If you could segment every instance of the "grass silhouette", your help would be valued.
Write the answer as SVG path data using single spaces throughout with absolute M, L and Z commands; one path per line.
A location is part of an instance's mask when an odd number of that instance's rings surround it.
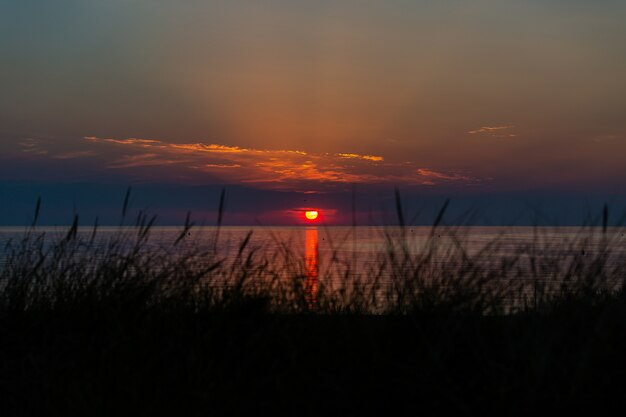
M 386 247 L 361 268 L 335 250 L 320 275 L 314 304 L 306 288 L 306 266 L 289 242 L 278 242 L 273 254 L 251 245 L 251 231 L 230 254 L 219 250 L 224 194 L 220 198 L 220 220 L 209 245 L 188 240 L 193 226 L 189 215 L 179 235 L 166 244 L 154 244 L 150 238 L 155 219 L 139 212 L 133 227 L 120 227 L 117 234 L 101 236 L 97 224 L 89 231 L 79 230 L 78 216 L 64 235 L 53 237 L 37 229 L 35 220 L 19 239 L 9 240 L 2 252 L 0 272 L 0 414 L 4 416 L 37 415 L 233 415 L 263 412 L 311 415 L 407 414 L 452 412 L 472 415 L 493 412 L 517 415 L 541 411 L 597 411 L 623 403 L 620 386 L 626 371 L 626 314 L 624 228 L 609 227 L 606 207 L 597 226 L 587 225 L 556 243 L 543 228 L 535 228 L 531 238 L 514 245 L 497 235 L 478 249 L 466 245 L 471 228 L 445 225 L 445 202 L 425 239 L 414 241 L 396 193 L 399 228 L 379 228 Z M 121 225 L 129 212 L 127 192 Z

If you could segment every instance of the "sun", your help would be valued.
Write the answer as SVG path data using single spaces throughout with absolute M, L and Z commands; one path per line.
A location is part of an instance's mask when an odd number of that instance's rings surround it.
M 318 218 L 319 212 L 316 210 L 308 210 L 304 212 L 306 219 L 311 220 L 315 220 Z

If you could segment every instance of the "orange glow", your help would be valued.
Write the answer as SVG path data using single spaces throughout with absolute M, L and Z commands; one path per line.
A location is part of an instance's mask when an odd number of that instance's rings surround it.
M 305 211 L 305 215 L 306 219 L 311 220 L 315 220 L 317 219 L 319 214 L 317 210 L 307 210 L 309 211 Z
M 376 184 L 383 183 L 419 185 L 438 185 L 453 182 L 476 184 L 484 180 L 455 171 L 440 171 L 407 162 L 386 162 L 382 156 L 352 153 L 319 153 L 290 149 L 247 148 L 210 143 L 172 143 L 160 140 L 135 138 L 119 139 L 88 136 L 83 139 L 91 142 L 132 149 L 134 153 L 117 155 L 107 166 L 112 169 L 146 166 L 168 166 L 170 170 L 190 170 L 191 178 L 203 181 L 203 173 L 207 171 L 228 183 L 249 183 L 260 188 L 270 188 L 297 190 L 304 188 L 310 189 L 313 183 L 323 184 L 338 183 L 357 183 Z M 491 127 L 487 126 L 480 129 L 486 132 L 500 132 L 501 126 Z M 306 219 L 319 221 L 326 218 L 329 213 L 325 212 L 316 219 Z
M 305 274 L 306 278 L 305 285 L 305 298 L 309 308 L 315 308 L 317 304 L 318 286 L 318 263 L 319 259 L 318 248 L 318 234 L 317 227 L 308 227 L 305 233 Z

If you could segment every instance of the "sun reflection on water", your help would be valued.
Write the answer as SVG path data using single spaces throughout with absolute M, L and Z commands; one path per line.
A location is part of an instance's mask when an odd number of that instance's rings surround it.
M 312 308 L 317 305 L 318 281 L 318 261 L 319 257 L 318 248 L 318 232 L 317 227 L 308 227 L 305 232 L 305 274 L 306 278 L 305 287 L 305 295 L 308 306 Z

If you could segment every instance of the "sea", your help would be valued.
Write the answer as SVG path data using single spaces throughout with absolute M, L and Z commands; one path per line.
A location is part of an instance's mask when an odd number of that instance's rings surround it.
M 253 226 L 193 227 L 188 230 L 174 226 L 150 227 L 143 244 L 146 249 L 178 251 L 191 250 L 216 252 L 226 260 L 252 252 L 258 257 L 300 259 L 304 264 L 314 258 L 318 267 L 324 267 L 334 263 L 351 262 L 361 268 L 391 256 L 417 258 L 435 249 L 442 256 L 460 256 L 475 260 L 482 260 L 492 263 L 511 256 L 557 257 L 563 258 L 584 256 L 591 257 L 603 253 L 610 253 L 612 260 L 626 257 L 626 227 L 557 227 L 443 226 L 436 228 L 429 226 L 396 227 L 390 226 L 363 226 L 349 227 L 317 226 L 295 227 Z M 7 253 L 8 248 L 15 247 L 26 236 L 42 236 L 46 247 L 66 238 L 70 228 L 66 226 L 54 227 L 0 227 L 0 258 Z M 130 243 L 135 242 L 141 234 L 141 230 L 135 227 L 117 226 L 105 226 L 94 229 L 87 227 L 78 229 L 76 235 L 83 240 L 95 239 L 102 244 L 123 237 Z
M 557 292 L 562 282 L 584 282 L 590 277 L 606 288 L 615 289 L 622 285 L 626 268 L 626 229 L 594 227 L 472 227 L 468 226 L 414 227 L 341 227 L 309 226 L 305 227 L 229 226 L 225 227 L 201 227 L 186 229 L 179 227 L 100 227 L 96 229 L 59 227 L 0 227 L 0 279 L 13 254 L 30 247 L 41 253 L 53 253 L 52 249 L 61 247 L 60 242 L 68 242 L 78 252 L 102 254 L 93 248 L 114 247 L 116 251 L 130 251 L 138 247 L 146 254 L 152 254 L 160 260 L 176 259 L 177 255 L 194 254 L 192 268 L 200 269 L 215 262 L 219 263 L 222 272 L 210 279 L 221 288 L 232 284 L 232 277 L 254 276 L 262 281 L 269 277 L 287 285 L 300 284 L 310 308 L 317 305 L 320 294 L 337 294 L 346 299 L 341 303 L 352 303 L 356 294 L 368 293 L 378 300 L 370 305 L 384 306 L 392 292 L 415 289 L 415 285 L 443 285 L 449 288 L 466 285 L 488 285 L 491 292 L 498 284 L 510 289 L 521 288 L 513 295 L 507 295 L 507 308 L 514 309 L 535 298 L 539 287 Z

